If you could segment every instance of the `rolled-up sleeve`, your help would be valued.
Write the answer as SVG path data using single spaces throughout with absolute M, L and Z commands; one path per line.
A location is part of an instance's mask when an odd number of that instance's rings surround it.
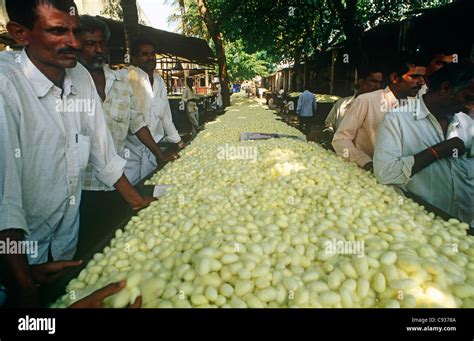
M 414 166 L 414 155 L 402 156 L 402 134 L 399 122 L 395 113 L 387 113 L 384 117 L 377 131 L 373 162 L 374 166 L 374 173 L 378 181 L 383 184 L 402 185 L 406 185 L 410 180 L 413 164 Z
M 160 77 L 160 85 L 161 89 L 160 93 L 161 101 L 164 106 L 163 111 L 164 109 L 164 114 L 162 120 L 163 127 L 165 134 L 165 141 L 172 143 L 177 143 L 181 141 L 181 138 L 172 120 L 172 115 L 166 90 L 166 85 Z
M 133 95 L 133 91 L 130 85 L 129 87 L 130 99 L 130 123 L 129 130 L 131 134 L 136 134 L 139 130 L 147 125 L 145 121 L 145 119 L 138 106 L 135 96 Z
M 365 153 L 355 145 L 354 141 L 358 131 L 361 127 L 367 115 L 369 105 L 367 100 L 360 97 L 355 99 L 353 104 L 344 116 L 333 138 L 332 144 L 337 154 L 346 158 L 350 161 L 357 163 L 361 167 L 372 161 L 371 157 Z
M 0 231 L 11 229 L 19 229 L 24 230 L 27 234 L 29 231 L 25 217 L 22 200 L 22 186 L 21 182 L 22 168 L 22 159 L 19 135 L 19 122 L 13 117 L 11 108 L 8 106 L 4 97 L 4 92 L 1 88 L 0 99 Z
M 91 134 L 91 149 L 89 162 L 97 172 L 96 177 L 102 182 L 108 186 L 112 187 L 123 174 L 126 161 L 117 155 L 110 131 L 107 127 L 103 111 L 101 105 L 95 105 L 95 114 L 90 116 L 89 122 Z M 97 94 L 95 95 L 97 103 L 100 103 L 100 99 Z

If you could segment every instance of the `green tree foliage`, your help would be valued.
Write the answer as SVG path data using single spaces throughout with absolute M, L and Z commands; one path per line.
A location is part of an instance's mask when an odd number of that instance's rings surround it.
M 120 4 L 120 0 L 106 0 L 104 9 L 101 13 L 101 15 L 103 15 L 112 19 L 117 20 L 123 20 L 123 12 L 122 8 Z
M 120 21 L 123 21 L 124 15 L 120 0 L 106 0 L 105 3 L 104 9 L 100 14 L 109 18 Z M 138 23 L 143 25 L 146 24 L 140 17 Z
M 187 36 L 197 37 L 205 40 L 209 42 L 211 41 L 209 34 L 205 25 L 200 16 L 197 3 L 195 1 L 171 0 L 165 0 L 165 3 L 173 4 L 174 8 L 174 13 L 169 16 L 168 21 L 174 23 L 178 23 L 176 31 Z M 184 5 L 184 12 L 182 9 L 180 3 L 182 1 Z
M 224 41 L 226 48 L 226 56 L 230 81 L 234 82 L 253 78 L 258 75 L 265 76 L 274 71 L 275 63 L 279 61 L 264 49 L 256 49 L 251 52 L 247 52 L 242 41 L 238 39 L 232 41 L 226 40 L 224 34 Z M 189 0 L 185 1 L 171 0 L 167 0 L 167 3 L 173 4 L 175 8 L 174 13 L 169 17 L 169 21 L 177 24 L 177 31 L 189 36 L 197 37 L 206 40 L 213 49 L 215 44 L 210 37 L 207 29 L 201 18 L 196 1 Z M 217 1 L 208 0 L 207 3 L 212 16 L 216 18 L 219 25 L 225 25 L 230 12 L 238 6 L 239 1 L 235 2 L 233 7 L 223 1 L 220 8 Z M 184 3 L 185 7 L 184 12 L 180 3 Z
M 282 60 L 288 59 L 295 61 L 306 60 L 312 57 L 318 52 L 325 51 L 338 44 L 345 42 L 346 46 L 353 47 L 361 36 L 363 32 L 379 24 L 400 21 L 415 14 L 420 9 L 444 5 L 453 0 L 284 0 L 245 0 L 237 1 L 240 5 L 232 5 L 232 11 L 227 11 L 228 2 L 223 0 L 215 0 L 210 2 L 215 10 L 226 15 L 222 25 L 222 31 L 226 38 L 231 41 L 241 39 L 244 43 L 244 48 L 249 52 L 263 49 Z
M 254 77 L 259 76 L 265 77 L 274 71 L 274 63 L 272 63 L 271 59 L 267 52 L 263 50 L 258 51 L 254 53 L 247 53 L 244 49 L 241 39 L 234 42 L 228 42 L 226 45 L 226 53 L 229 72 L 229 77 L 232 82 L 236 82 L 253 79 Z

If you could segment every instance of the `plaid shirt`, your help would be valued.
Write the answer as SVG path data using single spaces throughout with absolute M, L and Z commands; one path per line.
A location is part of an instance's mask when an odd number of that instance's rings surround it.
M 102 104 L 105 115 L 106 122 L 114 143 L 117 154 L 127 159 L 129 153 L 125 148 L 126 139 L 128 134 L 134 134 L 146 125 L 143 115 L 139 111 L 135 100 L 132 96 L 131 88 L 128 79 L 126 69 L 118 70 L 111 70 L 108 66 L 104 66 L 104 70 L 106 81 L 105 91 L 106 95 L 106 99 Z M 114 190 L 114 188 L 105 185 L 96 178 L 96 173 L 90 163 L 87 167 L 83 183 L 84 190 L 92 190 L 96 191 L 105 190 Z

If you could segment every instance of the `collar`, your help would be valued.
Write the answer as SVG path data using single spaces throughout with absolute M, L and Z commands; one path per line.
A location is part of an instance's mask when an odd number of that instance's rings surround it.
M 103 67 L 104 75 L 105 73 L 106 80 L 114 80 L 121 81 L 126 78 L 126 76 L 125 72 L 122 72 L 126 69 L 118 70 L 112 70 L 108 64 L 105 64 Z
M 425 118 L 429 116 L 430 115 L 432 115 L 427 107 L 425 101 L 424 103 L 423 95 L 419 96 L 417 96 L 415 100 L 415 104 L 416 106 L 414 114 L 414 119 L 417 120 Z
M 27 79 L 28 79 L 37 97 L 40 98 L 46 96 L 52 88 L 58 89 L 60 94 L 61 90 L 54 85 L 32 62 L 28 56 L 24 48 L 20 54 L 20 66 Z M 76 95 L 76 90 L 72 82 L 72 80 L 69 74 L 69 69 L 65 69 L 65 76 L 63 84 L 64 95 L 68 96 L 70 94 Z
M 130 66 L 131 69 L 136 71 L 139 76 L 143 78 L 145 78 L 149 80 L 149 78 L 148 73 L 139 67 L 137 66 L 132 66 L 134 65 Z
M 394 94 L 391 90 L 389 86 L 387 86 L 387 87 L 383 89 L 382 94 L 386 101 L 390 109 L 396 108 L 399 106 L 399 102 L 397 98 L 396 98 Z
M 115 81 L 121 81 L 127 78 L 127 74 L 125 71 L 127 70 L 112 70 L 107 64 L 103 66 L 103 70 L 106 84 L 105 85 L 105 91 L 106 97 L 112 88 Z
M 137 66 L 130 66 L 130 68 L 135 69 L 135 70 L 140 78 L 145 79 L 150 86 L 151 88 L 151 84 L 150 79 L 148 73 L 139 67 Z M 154 82 L 152 87 L 154 90 L 160 80 L 161 78 L 159 74 L 155 71 L 153 74 Z
M 436 117 L 431 113 L 427 107 L 425 102 L 423 96 L 418 96 L 416 99 L 416 107 L 414 115 L 415 120 L 418 120 L 429 117 L 437 121 Z M 459 119 L 458 119 L 457 115 L 452 115 L 449 120 L 449 124 L 453 126 L 454 127 L 458 127 L 460 123 Z

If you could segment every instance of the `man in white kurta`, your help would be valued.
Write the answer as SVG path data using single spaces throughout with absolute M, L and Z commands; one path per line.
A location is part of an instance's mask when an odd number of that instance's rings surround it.
M 79 39 L 80 25 L 74 2 L 69 0 L 51 2 L 45 1 L 7 0 L 6 4 L 9 20 L 7 27 L 9 33 L 16 43 L 25 47 L 20 53 L 0 53 L 0 241 L 9 245 L 31 245 L 35 251 L 21 250 L 9 250 L 0 253 L 2 266 L 1 281 L 5 283 L 8 293 L 10 306 L 35 307 L 39 306 L 38 286 L 49 283 L 65 267 L 78 266 L 81 262 L 67 261 L 73 257 L 76 248 L 83 173 L 88 161 L 97 172 L 97 178 L 109 186 L 113 185 L 134 209 L 144 208 L 154 199 L 141 197 L 122 174 L 126 162 L 118 156 L 107 128 L 99 97 L 90 74 L 77 62 L 82 43 Z M 44 263 L 50 260 L 63 260 L 53 263 Z
M 53 84 L 30 60 L 24 49 L 20 54 L 4 52 L 0 54 L 0 199 L 0 230 L 15 228 L 25 231 L 26 240 L 38 241 L 38 258 L 29 258 L 30 264 L 47 262 L 49 250 L 53 259 L 71 259 L 75 253 L 79 223 L 79 208 L 82 186 L 82 175 L 89 161 L 95 170 L 97 178 L 107 186 L 113 186 L 122 175 L 126 161 L 117 155 L 111 136 L 107 128 L 99 98 L 92 80 L 89 74 L 81 64 L 66 70 L 62 90 Z
M 449 101 L 453 101 L 446 95 L 440 95 L 440 91 L 447 93 L 455 88 L 455 84 L 451 84 L 451 89 L 440 90 L 438 86 L 429 90 L 427 94 L 418 98 L 414 106 L 404 106 L 395 111 L 387 113 L 378 129 L 374 157 L 374 173 L 380 183 L 396 185 L 407 191 L 412 192 L 431 204 L 474 227 L 474 151 L 473 147 L 474 127 L 474 121 L 467 115 L 458 111 L 463 108 L 457 104 L 448 106 Z M 471 67 L 470 74 L 471 80 L 467 79 L 464 84 L 458 87 L 459 91 L 464 91 L 467 95 L 456 99 L 462 98 L 466 100 L 469 95 L 472 100 L 474 93 L 474 71 Z M 444 82 L 450 78 L 442 75 L 446 73 L 456 76 L 462 72 L 451 69 L 460 67 L 456 65 L 450 65 L 437 72 L 444 73 L 438 75 Z M 456 143 L 464 144 L 464 148 L 459 148 Z M 463 154 L 460 149 L 466 150 Z
M 181 143 L 181 138 L 172 121 L 172 115 L 167 96 L 166 85 L 157 72 L 153 74 L 154 81 L 152 86 L 148 74 L 138 66 L 130 66 L 128 76 L 135 100 L 156 143 L 164 139 L 166 142 L 175 143 Z M 157 166 L 156 158 L 140 141 L 136 136 L 132 135 L 127 138 L 125 147 L 130 153 L 127 162 L 125 173 L 127 177 L 134 185 L 151 173 Z

